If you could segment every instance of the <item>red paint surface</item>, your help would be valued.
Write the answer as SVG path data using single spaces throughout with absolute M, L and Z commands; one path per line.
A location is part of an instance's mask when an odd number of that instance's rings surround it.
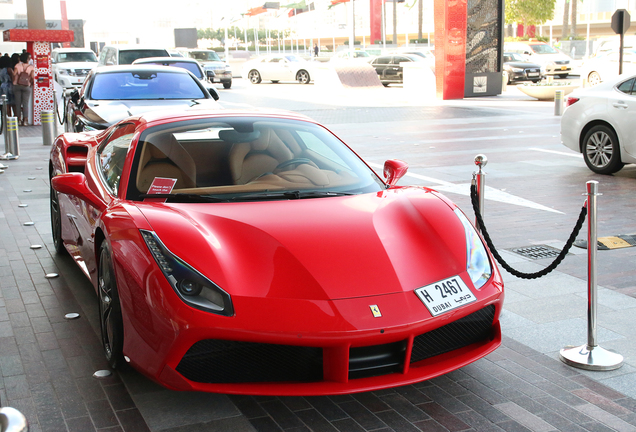
M 435 0 L 434 6 L 435 24 L 436 89 L 438 98 L 445 100 L 454 99 L 463 99 L 464 93 L 466 49 L 467 25 L 467 5 L 466 0 Z

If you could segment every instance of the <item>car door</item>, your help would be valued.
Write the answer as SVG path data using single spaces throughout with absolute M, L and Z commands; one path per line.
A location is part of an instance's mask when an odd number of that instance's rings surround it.
M 636 117 L 636 78 L 631 78 L 618 85 L 611 95 L 608 99 L 608 111 L 614 123 L 614 126 L 618 132 L 621 147 L 630 155 L 636 157 L 636 123 L 634 120 Z
M 401 56 L 397 55 L 392 57 L 391 64 L 387 71 L 390 81 L 402 83 L 403 81 L 403 68 L 400 64 L 404 62 L 411 62 L 412 60 L 405 56 Z
M 373 60 L 372 65 L 375 69 L 381 81 L 386 80 L 386 71 L 390 66 L 391 60 L 391 56 L 382 56 Z

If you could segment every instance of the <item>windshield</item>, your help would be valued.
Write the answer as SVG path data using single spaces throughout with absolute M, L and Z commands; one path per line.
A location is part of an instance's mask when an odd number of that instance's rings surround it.
M 167 50 L 163 49 L 133 49 L 131 50 L 120 50 L 119 55 L 119 64 L 123 65 L 128 64 L 132 64 L 136 60 L 140 58 L 155 57 L 169 57 Z
M 504 56 L 504 62 L 516 61 L 523 62 L 525 61 L 523 57 L 520 54 L 516 53 L 505 53 Z
M 213 51 L 190 51 L 189 54 L 190 57 L 200 61 L 221 61 L 217 54 Z
M 533 44 L 535 45 L 530 45 L 531 49 L 537 54 L 558 54 L 558 51 L 546 44 Z
M 175 72 L 144 70 L 131 72 L 105 72 L 96 74 L 90 89 L 88 99 L 95 100 L 153 100 L 176 99 L 202 99 L 206 97 L 202 89 L 191 75 L 176 70 Z
M 156 191 L 170 201 L 204 202 L 217 201 L 230 202 L 287 199 L 319 198 L 382 191 L 385 184 L 347 147 L 337 138 L 321 126 L 302 121 L 255 117 L 230 117 L 176 122 L 147 129 L 140 136 L 131 170 L 127 195 L 128 199 L 143 200 Z M 172 185 L 166 189 L 165 182 Z
M 189 71 L 199 78 L 203 78 L 202 72 L 200 67 L 199 67 L 198 63 L 194 62 L 182 61 L 141 61 L 141 64 L 150 64 L 166 66 L 177 67 L 185 69 Z
M 58 63 L 77 62 L 97 62 L 98 60 L 95 54 L 91 51 L 89 52 L 78 52 L 58 53 L 56 60 Z

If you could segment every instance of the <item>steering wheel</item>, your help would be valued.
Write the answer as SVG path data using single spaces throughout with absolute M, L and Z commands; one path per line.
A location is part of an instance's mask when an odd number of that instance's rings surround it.
M 314 162 L 307 158 L 295 158 L 288 160 L 281 163 L 274 169 L 275 174 L 277 172 L 283 171 L 289 167 L 291 166 L 303 164 L 308 164 L 315 167 L 315 168 L 319 168 L 318 167 Z

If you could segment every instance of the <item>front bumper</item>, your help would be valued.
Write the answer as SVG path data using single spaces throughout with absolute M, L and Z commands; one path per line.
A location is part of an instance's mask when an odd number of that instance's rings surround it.
M 215 83 L 219 83 L 231 82 L 232 80 L 232 72 L 230 71 L 226 71 L 214 70 L 215 74 L 215 76 L 212 81 Z
M 562 75 L 568 74 L 572 72 L 572 69 L 570 65 L 555 65 L 553 66 L 546 66 L 544 74 L 547 75 L 559 75 L 564 74 Z
M 244 394 L 277 395 L 322 395 L 361 392 L 410 384 L 433 378 L 469 364 L 495 350 L 501 343 L 499 316 L 503 303 L 503 285 L 497 272 L 481 290 L 475 292 L 479 300 L 433 319 L 414 292 L 395 293 L 379 296 L 329 301 L 319 301 L 252 298 L 232 298 L 237 314 L 232 317 L 213 317 L 190 310 L 171 342 L 163 340 L 164 353 L 136 352 L 143 344 L 130 343 L 136 348 L 123 348 L 133 365 L 163 385 L 176 390 Z M 378 306 L 383 317 L 373 317 L 370 306 Z M 151 358 L 159 360 L 150 368 L 143 361 Z M 173 314 L 172 325 L 181 320 Z
M 57 81 L 61 86 L 65 88 L 78 87 L 82 86 L 86 77 L 84 76 L 77 76 L 61 75 L 57 75 Z

